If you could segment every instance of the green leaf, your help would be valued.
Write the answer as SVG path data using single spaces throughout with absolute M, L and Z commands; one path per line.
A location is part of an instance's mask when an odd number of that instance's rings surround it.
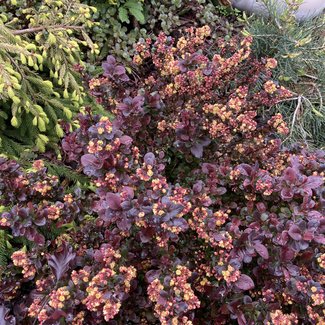
M 130 23 L 127 9 L 123 8 L 125 7 L 120 7 L 118 10 L 118 15 L 121 22 L 123 22 Z
M 128 10 L 137 20 L 138 21 L 143 24 L 145 23 L 145 19 L 143 11 L 143 7 L 142 3 L 141 3 L 136 0 L 128 0 L 124 5 L 124 7 L 128 9 Z
M 124 7 L 137 9 L 137 10 L 142 11 L 143 9 L 142 3 L 138 2 L 140 1 L 134 0 L 128 0 L 124 5 Z
M 135 17 L 137 21 L 138 21 L 142 24 L 146 23 L 145 22 L 145 18 L 143 12 L 137 9 L 133 8 L 129 8 L 130 13 Z
M 0 117 L 5 118 L 3 119 L 7 119 L 8 118 L 8 114 L 6 112 L 2 111 L 0 111 Z

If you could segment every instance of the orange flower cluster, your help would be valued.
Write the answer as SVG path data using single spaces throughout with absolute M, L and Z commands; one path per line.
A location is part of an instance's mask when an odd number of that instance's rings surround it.
M 325 269 L 325 253 L 323 254 L 322 254 L 317 258 L 317 262 L 318 262 L 320 267 L 324 269 Z
M 196 309 L 200 307 L 200 302 L 194 293 L 190 283 L 187 282 L 192 273 L 186 266 L 177 265 L 175 273 L 170 279 L 168 284 L 163 285 L 158 278 L 154 279 L 149 285 L 147 290 L 150 300 L 155 303 L 154 309 L 162 325 L 167 325 L 171 324 L 176 325 L 191 325 L 193 324 L 187 317 L 183 316 L 186 312 Z M 163 298 L 160 293 L 164 290 L 169 293 L 168 298 Z
M 50 295 L 50 299 L 48 303 L 49 305 L 50 306 L 55 309 L 62 309 L 64 306 L 64 302 L 70 298 L 70 294 L 68 288 L 66 287 L 61 287 L 56 290 L 52 291 Z
M 211 234 L 214 232 L 210 233 L 209 229 L 213 229 L 218 226 L 222 225 L 228 217 L 227 213 L 223 211 L 217 211 L 214 215 L 211 210 L 204 207 L 198 207 L 193 210 L 192 217 L 188 222 L 191 228 L 191 229 L 195 230 L 199 237 L 200 238 L 204 239 L 205 242 L 210 244 L 213 248 L 220 248 L 228 250 L 232 249 L 232 237 L 228 232 L 224 231 L 220 231 L 217 238 Z M 214 227 L 211 226 L 214 225 Z
M 267 325 L 291 325 L 298 324 L 298 320 L 296 315 L 294 314 L 285 314 L 280 310 L 275 310 L 275 311 L 270 313 L 270 318 L 271 316 L 272 323 L 268 322 L 267 321 Z
M 33 264 L 31 260 L 28 257 L 27 253 L 21 250 L 17 251 L 15 251 L 11 256 L 12 261 L 15 266 L 23 268 L 22 272 L 24 278 L 29 279 L 34 277 L 36 273 L 36 269 Z
M 90 311 L 93 312 L 102 313 L 106 322 L 113 318 L 119 312 L 121 305 L 121 301 L 114 297 L 113 290 L 121 290 L 126 293 L 130 290 L 132 278 L 133 280 L 136 275 L 136 271 L 134 267 L 130 266 L 130 267 L 121 266 L 119 267 L 117 263 L 121 256 L 119 252 L 104 244 L 100 249 L 101 255 L 101 261 L 106 265 L 95 274 L 91 274 L 91 268 L 87 267 L 77 271 L 72 271 L 71 278 L 76 287 L 84 288 L 86 295 L 84 299 L 80 302 Z M 119 277 L 121 281 L 118 285 L 116 281 Z M 79 320 L 81 321 L 83 315 L 79 315 Z M 114 286 L 115 282 L 115 289 L 111 290 Z
M 189 143 L 199 141 L 207 136 L 212 142 L 218 144 L 219 151 L 229 151 L 229 155 L 241 157 L 245 152 L 250 158 L 250 152 L 259 153 L 262 159 L 263 152 L 268 152 L 274 150 L 272 144 L 263 142 L 265 132 L 275 132 L 284 136 L 288 133 L 288 129 L 281 115 L 277 115 L 268 122 L 269 130 L 263 127 L 257 118 L 260 107 L 265 106 L 271 106 L 281 99 L 291 97 L 291 93 L 271 80 L 271 70 L 277 66 L 276 60 L 268 58 L 259 63 L 251 57 L 252 37 L 246 37 L 239 42 L 235 38 L 225 41 L 220 39 L 218 43 L 219 53 L 212 56 L 201 49 L 213 45 L 209 38 L 211 33 L 210 27 L 205 26 L 201 28 L 189 28 L 185 31 L 185 35 L 179 38 L 176 43 L 173 38 L 161 33 L 154 44 L 148 44 L 143 41 L 137 47 L 139 51 L 136 55 L 136 63 L 141 64 L 146 60 L 151 59 L 163 81 L 158 89 L 156 75 L 147 78 L 145 84 L 152 91 L 157 91 L 166 105 L 162 119 L 157 120 L 157 128 L 162 138 L 167 139 L 179 135 L 178 143 L 181 151 L 190 147 Z M 259 89 L 250 85 L 263 81 L 263 87 Z M 178 98 L 182 98 L 182 104 L 174 106 Z M 248 68 L 248 60 L 250 69 L 243 71 L 242 67 Z M 243 139 L 238 145 L 238 139 Z M 197 157 L 202 156 L 198 152 Z
M 53 175 L 54 176 L 49 177 L 49 179 L 41 181 L 39 181 L 32 185 L 33 189 L 38 192 L 42 195 L 44 196 L 47 195 L 58 182 L 58 177 Z

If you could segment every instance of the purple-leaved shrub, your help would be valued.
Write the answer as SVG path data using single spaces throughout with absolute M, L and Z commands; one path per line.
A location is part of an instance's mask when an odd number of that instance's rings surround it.
M 29 242 L 22 248 L 16 240 L 11 261 L 3 271 L 0 292 L 3 314 L 18 322 L 46 324 L 161 324 L 165 325 L 216 324 L 322 324 L 324 316 L 325 221 L 324 217 L 325 201 L 324 179 L 325 155 L 323 151 L 309 152 L 298 146 L 289 149 L 282 148 L 280 136 L 289 131 L 279 114 L 265 121 L 260 111 L 290 96 L 289 92 L 271 80 L 271 69 L 277 65 L 274 59 L 254 60 L 250 53 L 251 39 L 220 41 L 215 45 L 209 38 L 209 28 L 189 29 L 176 40 L 161 34 L 155 43 L 144 41 L 137 45 L 134 61 L 138 66 L 131 76 L 112 56 L 103 64 L 104 76 L 90 81 L 90 92 L 114 115 L 114 119 L 88 114 L 79 116 L 80 128 L 63 139 L 62 148 L 66 163 L 82 169 L 97 189 L 95 194 L 79 190 L 68 195 L 58 184 L 58 180 L 46 174 L 41 162 L 34 163 L 38 172 L 21 170 L 14 161 L 0 161 L 2 205 L 8 210 L 0 216 L 1 227 L 17 239 L 24 238 Z M 54 228 L 59 231 L 51 237 L 47 234 Z

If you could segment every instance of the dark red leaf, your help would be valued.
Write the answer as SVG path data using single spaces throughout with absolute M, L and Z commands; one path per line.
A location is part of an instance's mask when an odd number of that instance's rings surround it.
M 132 138 L 126 135 L 125 135 L 120 138 L 120 142 L 125 145 L 131 145 L 133 140 L 132 139 Z
M 253 281 L 248 275 L 242 274 L 241 274 L 240 278 L 234 283 L 236 287 L 242 290 L 251 290 L 255 286 Z
M 309 231 L 307 231 L 303 233 L 303 240 L 310 241 L 314 238 L 314 236 L 313 232 Z
M 266 205 L 262 202 L 258 202 L 256 205 L 257 208 L 260 213 L 264 213 L 266 210 Z
M 246 164 L 240 164 L 242 165 L 238 166 L 238 169 L 242 175 L 246 176 L 250 176 L 252 172 L 252 167 L 250 165 Z
M 155 155 L 151 152 L 147 153 L 144 157 L 144 162 L 148 165 L 154 166 L 153 165 L 155 164 L 156 158 L 155 160 Z
M 201 158 L 203 154 L 203 146 L 204 145 L 196 143 L 198 144 L 194 144 L 191 148 L 191 153 L 197 158 Z
M 46 244 L 45 243 L 45 238 L 44 236 L 40 234 L 35 231 L 35 235 L 34 235 L 32 240 L 37 244 L 42 245 Z
M 317 219 L 321 220 L 322 218 L 322 214 L 319 212 L 315 210 L 312 210 L 308 212 L 308 217 L 312 219 Z
M 325 237 L 322 235 L 318 235 L 314 237 L 314 241 L 320 244 L 325 245 Z
M 150 242 L 155 234 L 155 232 L 154 228 L 150 228 L 149 227 L 142 229 L 139 235 L 140 235 L 140 239 L 142 243 L 146 243 Z
M 152 282 L 159 277 L 160 273 L 161 273 L 160 270 L 150 270 L 145 274 L 145 278 L 148 283 L 151 283 Z
M 109 208 L 116 211 L 121 209 L 121 200 L 119 195 L 117 194 L 111 193 L 107 193 L 106 196 L 106 200 L 109 206 Z
M 297 178 L 297 174 L 294 168 L 290 167 L 286 168 L 283 174 L 283 179 L 287 181 L 289 183 L 293 183 L 295 182 Z
M 81 162 L 84 167 L 91 167 L 97 169 L 101 168 L 103 165 L 103 163 L 97 158 L 94 155 L 90 154 L 86 154 L 81 157 Z
M 4 305 L 0 305 L 0 325 L 14 325 L 16 324 L 16 320 L 14 316 L 8 316 L 10 309 L 5 307 Z
M 237 313 L 237 317 L 238 325 L 247 325 L 247 321 L 243 313 L 242 312 L 238 312 L 240 313 Z
M 57 309 L 57 310 L 54 311 L 44 323 L 44 325 L 47 325 L 60 324 L 59 320 L 68 315 L 62 310 Z
M 309 176 L 306 183 L 305 183 L 304 187 L 307 187 L 311 189 L 315 189 L 322 185 L 323 184 L 323 180 L 322 177 L 316 176 Z
M 291 238 L 295 240 L 301 240 L 302 238 L 301 231 L 299 227 L 295 225 L 292 225 L 289 229 L 288 233 Z
M 258 242 L 254 244 L 254 247 L 256 251 L 259 255 L 265 259 L 268 259 L 269 258 L 269 254 L 267 248 L 262 244 Z
M 69 267 L 69 263 L 75 258 L 76 254 L 72 252 L 72 248 L 70 247 L 65 246 L 63 250 L 59 253 L 50 256 L 48 260 L 48 263 L 56 277 L 57 281 L 59 281 L 64 273 L 66 273 Z
M 119 76 L 125 74 L 126 72 L 125 68 L 123 66 L 119 65 L 117 65 L 114 70 L 114 74 L 119 75 Z
M 295 257 L 295 253 L 291 248 L 287 247 L 282 247 L 281 251 L 281 255 L 280 256 L 282 261 L 283 261 L 287 262 L 291 260 Z
M 292 190 L 289 188 L 283 188 L 281 191 L 281 198 L 286 201 L 289 200 L 291 200 L 292 199 L 294 194 Z
M 126 193 L 128 198 L 131 199 L 135 198 L 134 197 L 134 190 L 131 188 L 133 187 L 125 186 L 122 188 L 124 193 Z
M 115 65 L 116 64 L 116 60 L 114 56 L 110 55 L 108 55 L 106 59 L 107 64 L 111 65 Z

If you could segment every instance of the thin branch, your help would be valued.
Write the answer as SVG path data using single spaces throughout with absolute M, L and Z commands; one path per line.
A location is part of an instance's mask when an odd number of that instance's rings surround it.
M 315 89 L 319 96 L 320 103 L 320 107 L 323 107 L 323 97 L 321 92 L 319 88 L 316 83 L 312 82 L 303 82 L 300 84 L 310 85 Z
M 280 35 L 274 34 L 252 34 L 253 37 L 277 37 Z
M 294 126 L 296 118 L 297 115 L 301 106 L 302 102 L 302 96 L 298 96 L 298 102 L 296 108 L 294 112 L 292 121 L 291 125 L 291 129 L 290 136 L 292 136 Z
M 325 48 L 325 44 L 322 45 L 322 46 L 311 48 L 305 48 L 306 51 L 310 51 L 313 50 L 311 51 L 323 50 Z
M 309 62 L 310 61 L 323 63 L 323 60 L 318 59 L 314 59 L 308 58 L 310 59 L 304 59 L 302 60 L 308 64 Z
M 292 101 L 297 100 L 300 98 L 298 97 L 290 97 L 292 98 L 282 99 L 284 100 L 280 100 L 275 104 L 278 104 L 284 102 Z
M 72 29 L 81 30 L 85 28 L 82 26 L 78 26 L 60 25 L 55 25 L 53 26 L 47 26 L 49 27 L 43 26 L 35 27 L 19 30 L 14 30 L 13 29 L 12 34 L 16 35 L 20 35 L 28 33 L 34 33 L 39 32 L 44 30 L 48 30 L 52 29 L 53 30 L 68 29 Z
M 312 102 L 306 97 L 302 95 L 301 94 L 301 98 L 309 104 L 311 108 L 312 107 L 313 109 L 314 106 Z
M 323 99 L 322 94 L 319 88 L 315 85 L 315 88 L 318 93 L 320 101 L 320 107 L 323 108 Z
M 313 82 L 302 82 L 301 84 L 305 85 L 309 85 L 313 87 L 316 91 L 318 93 L 319 99 L 319 104 L 322 109 L 323 107 L 323 97 L 321 92 L 317 86 L 317 84 Z M 311 106 L 313 107 L 312 103 L 308 100 Z M 308 99 L 306 98 L 302 97 L 304 98 L 302 99 Z
M 317 30 L 317 31 L 322 29 L 324 27 L 325 23 L 323 21 L 321 24 L 317 26 L 313 25 L 312 25 L 306 29 L 306 33 L 307 32 L 311 30 Z
M 314 80 L 318 80 L 319 78 L 316 77 L 308 74 L 305 74 L 302 76 L 307 77 Z

